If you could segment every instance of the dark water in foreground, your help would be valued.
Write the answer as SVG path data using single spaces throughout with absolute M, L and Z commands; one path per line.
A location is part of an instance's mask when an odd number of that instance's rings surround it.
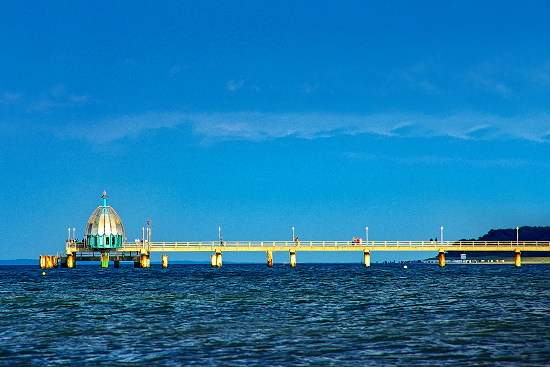
M 287 266 L 229 265 L 214 269 L 206 265 L 175 265 L 163 270 L 158 264 L 149 269 L 136 269 L 129 267 L 102 269 L 97 265 L 69 269 L 51 269 L 44 277 L 37 266 L 0 266 L 0 365 L 174 365 L 197 365 L 286 366 L 290 365 L 377 366 L 398 365 L 403 366 L 442 365 L 465 366 L 550 366 L 550 266 L 525 265 L 518 269 L 510 265 L 449 266 L 442 268 L 432 265 L 373 265 L 370 269 L 357 265 L 320 265 L 300 264 L 296 269 Z

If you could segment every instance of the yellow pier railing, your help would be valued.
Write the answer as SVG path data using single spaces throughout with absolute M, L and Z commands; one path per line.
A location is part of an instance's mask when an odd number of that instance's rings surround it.
M 124 252 L 136 251 L 143 252 L 189 252 L 212 251 L 287 251 L 291 250 L 300 251 L 509 251 L 550 251 L 550 241 L 493 241 L 489 242 L 481 241 L 465 241 L 459 242 L 451 241 L 319 241 L 213 241 L 209 242 L 173 242 L 127 243 L 115 251 Z M 71 243 L 67 244 L 67 253 L 80 252 L 87 252 L 91 250 L 80 243 Z

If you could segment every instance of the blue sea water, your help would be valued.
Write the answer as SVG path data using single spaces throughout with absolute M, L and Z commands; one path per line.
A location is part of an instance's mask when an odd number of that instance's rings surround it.
M 130 266 L 102 269 L 97 265 L 68 269 L 49 269 L 44 276 L 38 266 L 0 266 L 0 365 L 10 366 L 79 365 L 137 366 L 141 365 L 178 366 L 437 366 L 550 366 L 550 265 L 525 265 L 519 268 L 508 265 L 458 265 L 441 268 L 434 265 L 409 264 L 407 269 L 397 264 L 374 264 L 369 269 L 356 264 L 329 265 L 319 264 L 300 264 L 295 268 L 279 265 L 269 268 L 264 265 L 225 265 L 221 268 L 212 268 L 206 265 L 174 265 L 165 270 L 158 265 L 148 269 L 135 269 Z

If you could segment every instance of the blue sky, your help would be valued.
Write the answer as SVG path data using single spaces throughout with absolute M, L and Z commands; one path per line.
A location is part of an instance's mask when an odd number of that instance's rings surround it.
M 225 240 L 290 239 L 292 225 L 302 240 L 344 240 L 363 236 L 368 225 L 370 240 L 425 240 L 439 235 L 439 226 L 445 226 L 445 240 L 476 237 L 493 228 L 550 224 L 550 5 L 544 1 L 296 1 L 140 2 L 21 1 L 0 3 L 0 187 L 4 194 L 1 213 L 1 259 L 30 258 L 63 250 L 67 227 L 76 227 L 79 239 L 89 215 L 100 202 L 101 191 L 108 190 L 112 207 L 122 216 L 129 240 L 140 236 L 147 217 L 154 219 L 154 241 L 214 240 L 221 225 Z M 360 254 L 299 254 L 306 261 L 361 261 Z M 413 254 L 373 254 L 373 261 L 418 257 Z M 286 261 L 287 254 L 276 254 L 275 261 Z M 252 260 L 263 261 L 263 255 L 247 255 Z M 227 261 L 239 258 L 228 253 Z

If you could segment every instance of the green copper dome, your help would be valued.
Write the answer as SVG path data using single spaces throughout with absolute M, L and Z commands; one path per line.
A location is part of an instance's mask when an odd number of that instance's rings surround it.
M 103 205 L 97 207 L 91 215 L 85 227 L 85 237 L 86 243 L 89 247 L 102 249 L 119 248 L 123 246 L 125 235 L 124 227 L 119 216 L 113 208 L 107 205 L 107 195 L 105 191 L 102 197 L 103 201 Z

